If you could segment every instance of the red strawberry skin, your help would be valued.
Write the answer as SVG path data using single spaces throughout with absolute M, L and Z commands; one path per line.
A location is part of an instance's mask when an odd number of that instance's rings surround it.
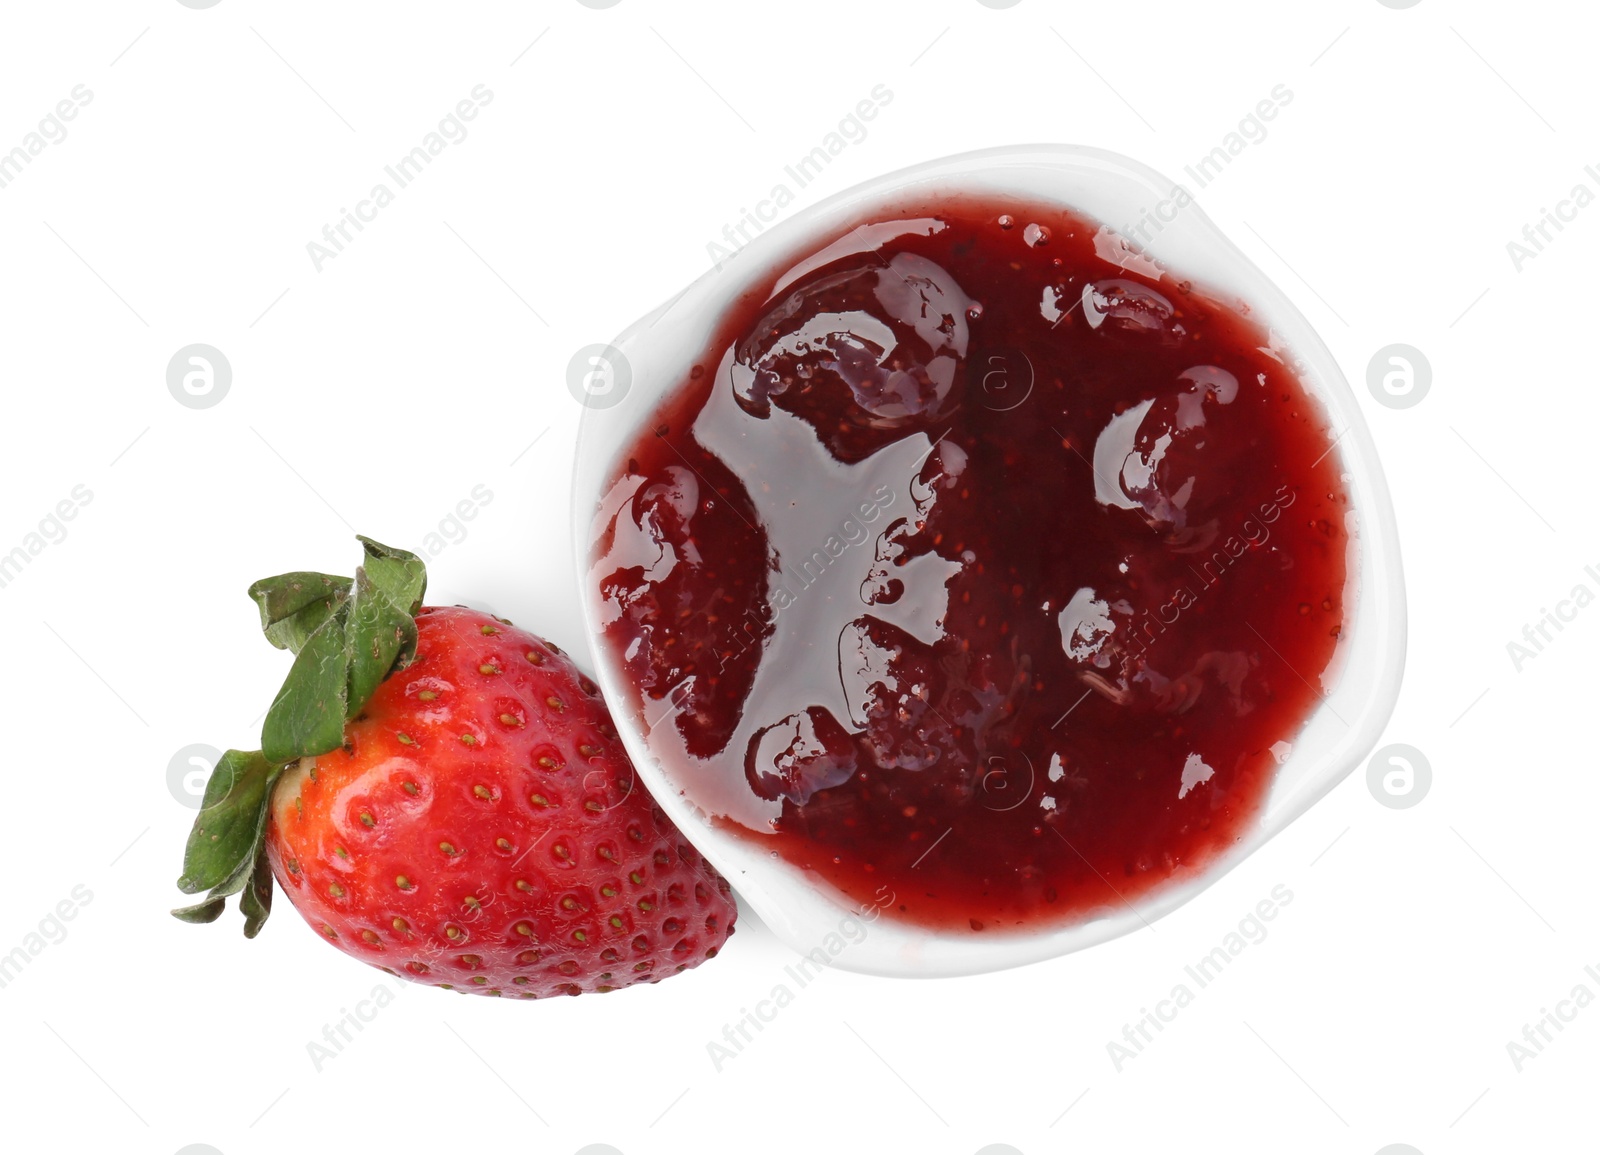
M 276 881 L 309 924 L 348 954 L 412 981 L 485 995 L 526 998 L 609 990 L 665 978 L 714 956 L 734 929 L 736 910 L 729 885 L 672 825 L 638 781 L 595 685 L 557 648 L 492 616 L 467 609 L 423 607 L 417 615 L 419 638 L 415 660 L 386 680 L 346 731 L 345 747 L 289 767 L 275 786 L 268 822 L 266 850 Z

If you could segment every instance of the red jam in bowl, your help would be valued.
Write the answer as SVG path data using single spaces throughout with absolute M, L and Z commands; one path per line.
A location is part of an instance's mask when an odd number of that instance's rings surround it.
M 598 593 L 604 658 L 630 691 L 626 703 L 671 782 L 715 821 L 861 902 L 890 889 L 900 920 L 958 933 L 1036 929 L 1080 920 L 1201 869 L 1249 830 L 1282 759 L 1315 707 L 1345 619 L 1349 504 L 1327 420 L 1269 334 L 1236 307 L 1133 254 L 1112 233 L 1058 206 L 931 194 L 896 200 L 767 278 L 722 318 L 709 345 L 619 456 L 598 509 L 590 571 Z

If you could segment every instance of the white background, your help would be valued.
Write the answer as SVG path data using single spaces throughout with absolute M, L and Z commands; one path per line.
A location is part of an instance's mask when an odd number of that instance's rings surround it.
M 1594 279 L 1600 209 L 1586 210 L 1519 272 L 1505 247 L 1598 163 L 1591 26 L 1577 5 L 1460 3 L 1043 4 L 679 3 L 350 3 L 110 0 L 70 5 L 8 3 L 0 20 L 0 151 L 13 147 L 79 83 L 94 99 L 0 194 L 5 419 L 0 553 L 20 543 L 79 484 L 93 499 L 0 595 L 7 728 L 0 955 L 81 884 L 93 898 L 0 994 L 0 1079 L 11 1149 L 263 1152 L 344 1148 L 675 1151 L 1169 1151 L 1173 1149 L 1370 1153 L 1402 1141 L 1426 1153 L 1589 1150 L 1600 1009 L 1588 1008 L 1518 1073 L 1505 1046 L 1600 964 L 1593 847 L 1596 607 L 1518 673 L 1505 646 L 1600 563 L 1594 527 Z M 1180 178 L 1279 83 L 1294 93 L 1267 135 L 1197 195 L 1201 206 L 1307 313 L 1345 367 L 1380 446 L 1400 517 L 1413 625 L 1406 683 L 1386 739 L 1420 747 L 1434 766 L 1432 792 L 1406 811 L 1378 805 L 1360 770 L 1265 850 L 1154 928 L 1082 954 L 1000 975 L 923 983 L 827 973 L 719 1074 L 705 1045 L 781 979 L 789 954 L 748 917 L 723 957 L 673 981 L 615 996 L 512 1005 L 410 988 L 318 1073 L 306 1045 L 385 977 L 331 951 L 283 905 L 258 941 L 169 919 L 189 810 L 167 787 L 168 759 L 188 743 L 249 747 L 285 664 L 261 642 L 245 585 L 291 567 L 349 572 L 358 531 L 414 548 L 479 484 L 494 498 L 431 565 L 433 601 L 475 600 L 582 654 L 566 485 L 579 410 L 564 382 L 573 351 L 609 337 L 710 267 L 707 246 L 880 83 L 894 100 L 785 214 L 875 174 L 955 151 L 1037 139 L 1108 146 Z M 495 97 L 447 152 L 319 273 L 305 247 L 479 83 Z M 1254 945 L 1120 1073 L 1106 1047 L 1279 883 L 1295 897 Z M 1434 367 L 1432 392 L 1409 410 L 1381 406 L 1365 388 L 1368 359 L 1391 341 L 1418 346 Z M 223 349 L 235 379 L 215 408 L 184 408 L 166 389 L 167 360 L 192 341 Z

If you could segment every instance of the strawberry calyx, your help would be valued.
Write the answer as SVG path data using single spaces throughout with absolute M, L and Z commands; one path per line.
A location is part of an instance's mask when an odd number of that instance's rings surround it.
M 188 839 L 178 888 L 187 895 L 208 892 L 201 902 L 171 912 L 183 922 L 204 923 L 218 919 L 231 895 L 239 894 L 247 937 L 255 937 L 270 913 L 273 883 L 264 848 L 271 790 L 284 770 L 300 759 L 326 753 L 343 745 L 345 722 L 360 713 L 380 684 L 415 657 L 418 633 L 415 618 L 426 589 L 425 564 L 416 555 L 359 536 L 366 554 L 353 579 L 300 570 L 264 579 L 249 587 L 269 643 L 295 654 L 295 660 L 263 722 L 260 751 L 228 750 L 214 768 Z

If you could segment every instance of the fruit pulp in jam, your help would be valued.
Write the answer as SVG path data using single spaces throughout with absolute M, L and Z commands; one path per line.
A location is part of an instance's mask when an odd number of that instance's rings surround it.
M 710 344 L 621 453 L 596 518 L 591 573 L 602 606 L 603 656 L 629 689 L 631 710 L 672 783 L 709 815 L 860 902 L 893 892 L 892 917 L 962 933 L 1061 925 L 1112 908 L 1204 866 L 1246 833 L 1282 760 L 1317 704 L 1345 622 L 1349 503 L 1327 418 L 1299 380 L 1290 354 L 1240 306 L 1207 294 L 1072 211 L 1010 199 L 932 195 L 893 202 L 780 268 L 722 318 Z

